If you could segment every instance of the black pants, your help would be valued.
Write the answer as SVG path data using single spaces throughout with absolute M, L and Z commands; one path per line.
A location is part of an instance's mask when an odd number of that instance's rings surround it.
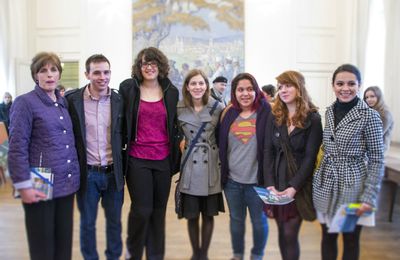
M 168 159 L 157 161 L 147 160 L 130 157 L 128 165 L 128 172 L 126 178 L 127 185 L 131 200 L 131 205 L 128 220 L 128 230 L 127 243 L 128 257 L 130 254 L 130 259 L 138 260 L 142 259 L 144 249 L 146 246 L 146 259 L 151 260 L 160 259 L 164 259 L 165 247 L 165 223 L 166 209 L 171 183 L 171 178 Z
M 343 253 L 342 260 L 355 260 L 359 259 L 359 254 L 360 248 L 359 243 L 361 232 L 362 225 L 357 225 L 353 232 L 346 233 L 342 233 L 343 239 Z M 338 234 L 336 233 L 328 233 L 328 229 L 326 225 L 322 223 L 322 239 L 321 248 L 322 260 L 336 260 L 338 252 L 337 246 L 337 242 Z
M 33 260 L 71 260 L 73 224 L 73 212 L 74 194 L 65 197 L 57 198 L 47 201 L 43 201 L 31 204 L 23 204 L 25 215 L 25 222 L 30 254 L 30 258 Z

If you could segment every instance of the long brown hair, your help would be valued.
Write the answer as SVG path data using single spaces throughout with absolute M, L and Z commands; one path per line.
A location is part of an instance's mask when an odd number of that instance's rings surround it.
M 288 125 L 292 124 L 296 127 L 300 128 L 304 128 L 304 124 L 307 117 L 310 112 L 315 112 L 319 109 L 313 104 L 309 95 L 305 87 L 305 81 L 304 76 L 300 73 L 296 71 L 285 71 L 276 78 L 279 84 L 288 84 L 294 86 L 296 90 L 297 94 L 295 99 L 296 105 L 296 111 L 292 118 L 289 118 L 289 113 L 286 104 L 283 102 L 278 94 L 272 107 L 272 113 L 276 119 L 276 123 L 279 125 L 287 124 Z M 279 87 L 278 90 L 279 93 Z
M 202 70 L 196 69 L 191 69 L 187 74 L 185 78 L 184 83 L 182 87 L 182 93 L 184 104 L 188 107 L 194 107 L 192 97 L 190 93 L 187 89 L 189 83 L 192 78 L 198 75 L 202 76 L 204 80 L 207 87 L 205 92 L 202 98 L 202 104 L 207 106 L 208 102 L 210 93 L 210 88 L 208 79 L 206 75 Z
M 368 91 L 372 91 L 376 97 L 377 99 L 377 100 L 376 104 L 372 107 L 371 108 L 375 109 L 380 115 L 382 119 L 385 118 L 385 111 L 387 108 L 387 107 L 384 101 L 383 96 L 381 89 L 377 86 L 370 86 L 364 91 L 364 95 L 363 100 L 366 101 L 366 94 Z

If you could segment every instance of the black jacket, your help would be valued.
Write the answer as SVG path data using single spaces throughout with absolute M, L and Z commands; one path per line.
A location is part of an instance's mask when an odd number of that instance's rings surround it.
M 171 174 L 175 174 L 179 171 L 180 155 L 178 147 L 178 142 L 177 111 L 177 105 L 179 98 L 179 93 L 177 89 L 168 78 L 166 78 L 159 81 L 163 91 L 163 100 L 167 113 L 167 127 L 170 146 L 170 164 Z M 124 101 L 124 135 L 128 148 L 132 140 L 136 139 L 137 131 L 138 112 L 140 97 L 140 86 L 138 78 L 130 78 L 123 81 L 120 85 L 119 91 Z M 128 155 L 126 159 L 128 161 Z
M 65 97 L 68 102 L 68 108 L 73 125 L 73 129 L 75 137 L 76 148 L 78 153 L 78 158 L 80 166 L 81 180 L 81 184 L 79 192 L 85 192 L 87 185 L 87 164 L 86 141 L 85 118 L 83 95 L 87 85 L 85 87 L 75 90 L 66 93 Z M 118 191 L 122 190 L 124 183 L 123 156 L 123 147 L 126 145 L 123 142 L 122 128 L 123 124 L 123 102 L 121 97 L 116 90 L 111 90 L 111 139 L 112 153 L 116 186 Z
M 302 188 L 306 181 L 312 178 L 316 158 L 322 139 L 322 127 L 320 114 L 313 112 L 308 115 L 303 129 L 295 128 L 289 135 L 286 124 L 279 126 L 276 123 L 275 118 L 272 114 L 266 125 L 266 137 L 264 149 L 264 170 L 265 186 L 275 186 L 276 189 L 282 191 L 290 186 L 294 188 L 298 191 Z M 289 143 L 290 148 L 298 169 L 293 178 L 289 178 L 287 167 L 288 164 L 281 145 L 281 138 Z

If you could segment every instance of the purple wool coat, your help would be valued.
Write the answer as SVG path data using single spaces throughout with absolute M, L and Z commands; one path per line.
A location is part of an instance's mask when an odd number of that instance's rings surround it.
M 30 174 L 30 167 L 40 167 L 40 157 L 42 154 L 42 159 L 41 166 L 50 168 L 54 174 L 54 179 L 53 198 L 62 197 L 72 194 L 78 190 L 80 181 L 79 172 L 79 168 L 73 133 L 72 124 L 68 111 L 66 102 L 64 98 L 60 96 L 58 90 L 56 90 L 57 101 L 53 102 L 43 89 L 36 85 L 34 90 L 16 98 L 11 108 L 10 115 L 10 126 L 9 147 L 8 162 L 10 175 L 16 189 L 28 188 L 31 187 Z

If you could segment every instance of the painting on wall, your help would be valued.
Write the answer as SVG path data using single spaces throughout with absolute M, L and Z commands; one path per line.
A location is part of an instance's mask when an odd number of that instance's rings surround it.
M 197 1 L 179 0 L 133 0 L 133 50 L 134 58 L 141 49 L 152 46 L 157 47 L 165 53 L 169 60 L 171 66 L 169 77 L 175 86 L 181 90 L 182 84 L 187 72 L 194 68 L 202 69 L 209 77 L 210 83 L 218 76 L 225 76 L 230 83 L 232 78 L 244 69 L 244 0 L 201 0 Z M 229 88 L 226 94 L 230 95 Z

